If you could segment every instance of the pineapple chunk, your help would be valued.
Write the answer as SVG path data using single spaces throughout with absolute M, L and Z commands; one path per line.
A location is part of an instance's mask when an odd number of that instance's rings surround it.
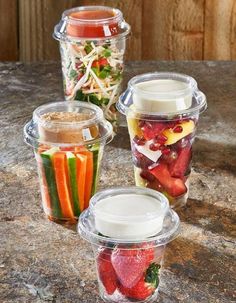
M 140 127 L 139 126 L 139 116 L 137 113 L 137 117 L 133 117 L 133 115 L 129 115 L 128 113 L 127 118 L 127 120 L 128 128 L 131 139 L 137 135 L 138 136 L 142 136 L 142 131 Z M 135 107 L 133 103 L 130 107 L 130 109 L 135 110 Z
M 139 120 L 135 118 L 128 118 L 127 116 L 127 121 L 129 132 L 131 139 L 136 135 L 138 136 L 142 136 L 142 131 L 138 124 Z
M 163 135 L 167 137 L 167 142 L 166 140 L 165 145 L 171 145 L 175 143 L 181 139 L 188 135 L 194 131 L 195 125 L 193 121 L 191 120 L 187 121 L 183 121 L 182 123 L 177 124 L 177 125 L 182 127 L 183 129 L 181 133 L 176 133 L 172 130 L 174 129 L 166 129 L 164 132 L 163 130 Z
M 147 181 L 143 179 L 140 175 L 141 169 L 136 167 L 134 167 L 135 183 L 136 186 L 145 187 L 147 186 Z

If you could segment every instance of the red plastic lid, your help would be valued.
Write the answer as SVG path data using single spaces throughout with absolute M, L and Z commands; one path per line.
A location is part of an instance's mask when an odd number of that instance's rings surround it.
M 55 26 L 54 33 L 54 38 L 61 40 L 68 38 L 75 39 L 101 39 L 119 36 L 119 35 L 126 36 L 130 31 L 130 26 L 124 21 L 123 16 L 120 10 L 109 7 L 103 6 L 83 6 L 64 11 L 60 23 Z

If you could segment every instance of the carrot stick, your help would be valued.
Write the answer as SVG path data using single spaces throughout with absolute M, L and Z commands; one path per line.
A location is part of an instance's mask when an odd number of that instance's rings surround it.
M 78 193 L 79 197 L 80 209 L 82 211 L 84 210 L 85 200 L 85 190 L 86 174 L 87 156 L 80 154 L 76 154 L 77 160 L 77 175 Z
M 65 218 L 74 218 L 74 216 L 71 202 L 71 198 L 69 180 L 66 155 L 64 152 L 56 152 L 53 156 L 53 162 L 55 173 L 56 182 L 58 194 L 62 211 L 64 219 Z
M 83 151 L 87 151 L 88 149 L 84 146 L 76 146 L 74 149 L 75 153 L 77 153 Z
M 85 209 L 88 208 L 89 204 L 89 199 L 90 201 L 92 187 L 93 179 L 93 153 L 87 150 L 88 151 L 80 151 L 79 153 L 83 155 L 87 156 L 87 161 L 86 176 L 85 187 L 84 202 L 84 207 Z

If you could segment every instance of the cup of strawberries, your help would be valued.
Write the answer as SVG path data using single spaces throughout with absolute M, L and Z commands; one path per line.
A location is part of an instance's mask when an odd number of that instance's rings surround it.
M 90 207 L 81 214 L 78 229 L 81 236 L 92 244 L 96 263 L 98 283 L 101 297 L 105 302 L 151 302 L 157 298 L 162 264 L 166 245 L 178 235 L 179 227 L 179 217 L 169 206 L 168 201 L 164 195 L 153 190 L 136 187 L 129 187 L 125 188 L 120 188 L 110 189 L 97 193 L 90 201 Z M 153 225 L 153 230 L 147 225 Z M 156 221 L 157 217 L 160 224 Z M 142 225 L 142 229 L 138 228 Z

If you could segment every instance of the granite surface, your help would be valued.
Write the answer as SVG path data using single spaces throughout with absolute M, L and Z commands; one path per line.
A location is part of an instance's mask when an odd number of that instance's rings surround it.
M 5 303 L 15 302 L 20 303 L 37 302 L 71 302 L 90 303 L 101 302 L 98 292 L 92 252 L 89 244 L 82 240 L 74 230 L 46 220 L 42 211 L 35 163 L 32 150 L 23 143 L 22 127 L 31 117 L 32 112 L 37 106 L 46 102 L 63 99 L 60 64 L 52 62 L 27 64 L 17 63 L 0 63 L 0 150 L 0 200 L 1 204 L 0 217 L 0 230 L 1 234 L 0 251 L 0 302 Z M 126 70 L 124 85 L 131 76 L 148 71 L 175 71 L 188 74 L 196 78 L 202 91 L 207 95 L 209 108 L 201 117 L 194 147 L 193 170 L 191 176 L 191 187 L 187 206 L 178 211 L 182 222 L 182 231 L 180 236 L 167 247 L 164 266 L 161 275 L 159 303 L 223 303 L 236 302 L 235 286 L 236 282 L 235 238 L 236 234 L 235 214 L 236 206 L 236 62 L 128 62 Z M 121 127 L 118 136 L 106 147 L 99 186 L 104 189 L 109 186 L 128 185 L 134 184 L 133 173 L 128 135 L 126 127 Z

